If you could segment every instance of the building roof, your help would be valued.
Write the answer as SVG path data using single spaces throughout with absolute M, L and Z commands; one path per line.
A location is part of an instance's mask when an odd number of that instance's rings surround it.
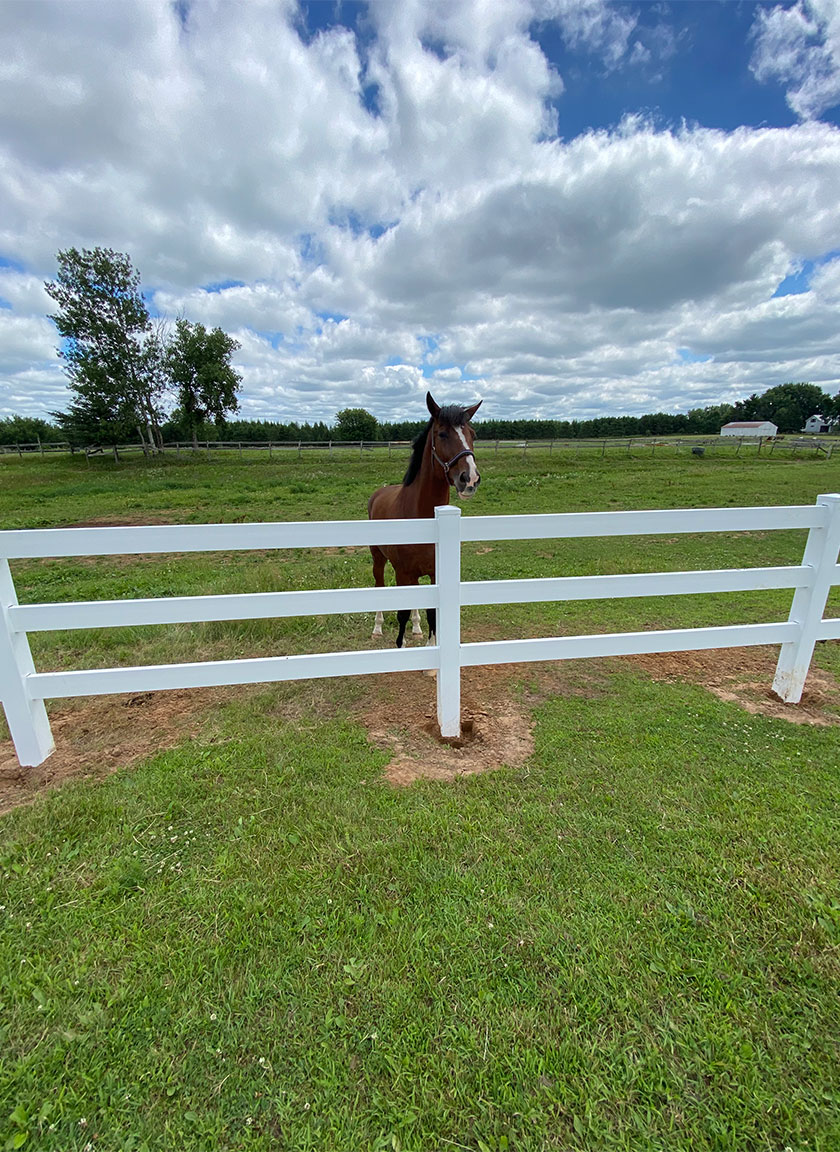
M 735 421 L 729 422 L 722 427 L 728 428 L 749 428 L 760 427 L 773 422 L 766 420 L 761 420 L 759 421 Z

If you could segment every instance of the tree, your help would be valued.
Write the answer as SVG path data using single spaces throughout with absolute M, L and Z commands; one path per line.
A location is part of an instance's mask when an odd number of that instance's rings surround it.
M 338 440 L 354 441 L 373 440 L 379 439 L 379 427 L 377 418 L 364 409 L 360 408 L 351 408 L 342 410 L 336 414 L 336 425 L 334 431 L 334 438 Z
M 181 318 L 175 322 L 175 333 L 168 345 L 166 359 L 169 376 L 177 391 L 177 400 L 183 419 L 191 434 L 196 448 L 199 426 L 211 418 L 219 426 L 223 424 L 226 414 L 238 410 L 237 393 L 241 386 L 241 378 L 230 364 L 230 357 L 241 345 L 217 327 L 208 332 L 204 325 Z
M 734 418 L 740 420 L 769 420 L 776 424 L 780 433 L 793 433 L 801 431 L 808 417 L 815 414 L 829 415 L 832 408 L 832 398 L 816 385 L 801 382 L 797 383 L 789 382 L 769 389 L 760 395 L 753 394 L 744 401 L 736 402 Z
M 153 429 L 159 429 L 160 415 L 157 404 L 161 386 L 159 374 L 151 373 L 146 337 L 150 327 L 149 313 L 140 290 L 140 277 L 125 254 L 97 247 L 91 250 L 70 248 L 57 254 L 58 270 L 57 280 L 45 283 L 46 292 L 58 303 L 59 311 L 51 317 L 63 341 L 58 351 L 76 396 L 67 413 L 54 414 L 70 437 L 115 443 L 138 431 L 146 449 L 145 431 L 153 444 Z
M 46 442 L 60 438 L 59 429 L 40 418 L 15 415 L 0 419 L 0 444 L 8 445 L 13 444 L 32 444 L 39 441 Z

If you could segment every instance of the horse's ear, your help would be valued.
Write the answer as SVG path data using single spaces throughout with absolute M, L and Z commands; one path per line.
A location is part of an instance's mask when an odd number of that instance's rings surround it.
M 437 419 L 440 412 L 440 407 L 433 398 L 430 391 L 428 391 L 426 397 L 427 407 L 433 419 Z
M 475 413 L 481 405 L 482 401 L 480 399 L 476 404 L 466 409 L 464 413 L 465 418 L 465 422 L 469 422 L 471 420 Z

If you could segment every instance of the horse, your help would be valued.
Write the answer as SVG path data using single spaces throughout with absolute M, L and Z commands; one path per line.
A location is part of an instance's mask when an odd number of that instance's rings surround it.
M 473 450 L 474 433 L 469 424 L 482 401 L 467 407 L 457 405 L 439 406 L 427 391 L 426 402 L 430 417 L 428 424 L 413 443 L 411 459 L 402 484 L 384 486 L 374 492 L 368 503 L 369 519 L 432 518 L 436 507 L 449 504 L 451 487 L 461 499 L 473 496 L 480 481 Z M 427 544 L 370 546 L 375 586 L 383 588 L 386 562 L 391 562 L 398 586 L 416 585 L 423 575 L 435 582 L 435 546 Z M 402 648 L 409 615 L 415 623 L 413 634 L 422 634 L 419 625 L 419 612 L 404 610 L 397 611 L 399 629 L 396 646 Z M 436 623 L 435 608 L 427 609 L 430 645 L 435 643 Z M 376 612 L 373 637 L 382 637 L 383 612 Z

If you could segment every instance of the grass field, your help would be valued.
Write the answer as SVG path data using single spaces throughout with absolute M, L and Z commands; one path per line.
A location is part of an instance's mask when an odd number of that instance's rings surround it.
M 686 1149 L 832 1152 L 840 1146 L 840 870 L 837 859 L 838 727 L 797 725 L 720 700 L 700 684 L 655 681 L 633 662 L 579 662 L 540 679 L 537 669 L 512 670 L 504 691 L 535 715 L 534 752 L 524 761 L 486 774 L 395 789 L 384 776 L 387 759 L 359 721 L 381 681 L 325 682 L 227 692 L 188 738 L 157 751 L 152 728 L 145 760 L 106 779 L 73 782 L 0 819 L 0 1144 L 37 1149 L 391 1149 L 395 1150 Z M 0 460 L 1 525 L 360 518 L 372 488 L 400 476 L 399 460 L 264 457 L 149 462 Z M 690 457 L 565 460 L 478 454 L 483 486 L 464 514 L 802 503 L 840 487 L 833 460 Z M 362 550 L 25 562 L 13 565 L 21 602 L 369 584 L 369 560 Z M 370 617 L 316 619 L 33 635 L 39 669 L 369 646 Z M 467 579 L 798 563 L 804 532 L 465 546 Z M 470 610 L 464 617 L 468 639 L 786 618 L 787 592 Z M 819 646 L 821 672 L 837 676 L 837 644 Z

